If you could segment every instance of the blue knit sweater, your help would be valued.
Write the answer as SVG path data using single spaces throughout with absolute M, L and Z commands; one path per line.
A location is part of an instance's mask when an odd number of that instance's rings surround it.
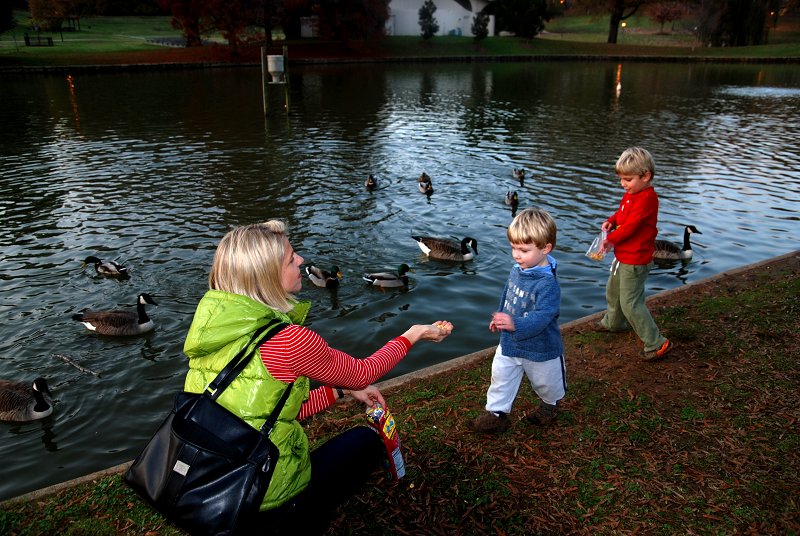
M 558 358 L 563 354 L 564 347 L 558 323 L 560 312 L 560 288 L 556 275 L 556 260 L 548 255 L 549 266 L 522 270 L 517 263 L 512 268 L 501 297 L 499 310 L 508 314 L 513 318 L 515 328 L 513 332 L 501 331 L 500 344 L 503 355 L 540 362 Z

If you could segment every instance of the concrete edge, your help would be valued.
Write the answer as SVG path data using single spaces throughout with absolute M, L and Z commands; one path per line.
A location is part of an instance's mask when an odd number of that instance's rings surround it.
M 460 368 L 480 362 L 493 356 L 497 346 L 493 346 L 488 348 L 410 373 L 377 383 L 377 387 L 382 390 L 388 390 L 402 386 L 415 380 L 426 379 Z M 68 488 L 111 475 L 123 473 L 131 465 L 132 461 L 121 464 L 80 477 L 31 492 L 0 502 L 0 507 L 13 502 L 26 502 L 40 499 Z M 648 303 L 670 295 L 688 290 L 695 286 L 711 283 L 736 274 L 761 268 L 794 257 L 800 256 L 800 249 L 789 253 L 732 269 L 689 284 L 660 292 L 647 298 Z M 561 331 L 589 322 L 600 319 L 605 311 L 600 311 L 560 325 Z
M 600 62 L 675 63 L 738 64 L 800 64 L 800 56 L 772 57 L 733 57 L 644 55 L 640 56 L 616 55 L 566 55 L 498 55 L 476 56 L 431 56 L 346 58 L 291 58 L 288 65 L 319 65 L 409 63 L 513 63 L 536 62 Z M 261 63 L 250 61 L 241 62 L 184 62 L 162 63 L 100 64 L 54 65 L 37 66 L 27 65 L 0 65 L 0 72 L 7 74 L 55 74 L 78 73 L 102 73 L 168 70 L 207 69 L 249 67 L 257 67 Z

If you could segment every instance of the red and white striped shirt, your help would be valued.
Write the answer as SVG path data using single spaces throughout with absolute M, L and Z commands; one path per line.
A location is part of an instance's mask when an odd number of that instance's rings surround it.
M 306 327 L 298 325 L 289 325 L 271 338 L 260 347 L 261 360 L 271 375 L 276 379 L 287 383 L 293 381 L 299 376 L 306 376 L 325 385 L 310 392 L 308 400 L 302 405 L 298 419 L 312 415 L 332 405 L 336 400 L 331 386 L 357 390 L 363 389 L 389 371 L 407 354 L 411 347 L 410 341 L 401 336 L 391 340 L 372 355 L 363 359 L 355 358 L 341 351 L 331 348 L 323 338 Z

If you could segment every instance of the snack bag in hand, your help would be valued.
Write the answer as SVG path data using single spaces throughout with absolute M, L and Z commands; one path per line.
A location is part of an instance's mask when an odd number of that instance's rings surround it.
M 595 237 L 591 245 L 587 251 L 585 255 L 591 259 L 599 261 L 603 259 L 605 255 L 605 252 L 601 251 L 601 246 L 602 242 L 606 239 L 607 235 L 606 231 L 602 231 L 599 235 Z

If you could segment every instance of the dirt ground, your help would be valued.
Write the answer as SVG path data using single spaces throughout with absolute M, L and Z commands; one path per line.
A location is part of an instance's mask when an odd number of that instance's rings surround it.
M 641 391 L 650 396 L 666 401 L 677 396 L 682 392 L 673 388 L 675 382 L 680 382 L 688 390 L 693 383 L 706 387 L 717 366 L 704 357 L 707 340 L 713 338 L 710 332 L 703 338 L 702 319 L 687 312 L 686 320 L 692 323 L 691 329 L 686 329 L 681 326 L 663 329 L 663 333 L 675 343 L 674 349 L 662 360 L 643 366 L 641 359 L 642 346 L 634 333 L 603 334 L 596 337 L 593 345 L 582 344 L 579 340 L 581 335 L 594 331 L 594 320 L 589 320 L 563 331 L 564 340 L 572 347 L 572 361 L 577 369 L 590 371 L 591 375 L 612 383 L 636 384 Z M 666 311 L 680 311 L 707 298 L 736 295 L 756 288 L 766 280 L 770 280 L 774 277 L 791 277 L 800 273 L 800 256 L 794 254 L 767 261 L 755 268 L 750 267 L 718 275 L 706 281 L 694 284 L 689 289 L 680 288 L 654 296 L 648 302 L 651 312 L 656 319 Z M 709 330 L 721 319 L 708 317 Z M 737 311 L 730 311 L 723 315 L 735 319 Z M 753 336 L 741 326 L 741 337 Z
M 410 485 L 391 487 L 379 481 L 344 508 L 329 534 L 555 534 L 798 534 L 800 527 L 797 502 L 799 456 L 796 429 L 800 416 L 797 400 L 798 378 L 795 338 L 800 327 L 798 293 L 800 251 L 654 296 L 647 302 L 661 330 L 676 344 L 673 350 L 659 362 L 642 362 L 642 346 L 635 334 L 598 332 L 594 327 L 600 313 L 562 326 L 570 387 L 557 424 L 537 430 L 522 418 L 536 407 L 536 397 L 524 383 L 515 402 L 510 430 L 496 437 L 468 431 L 466 421 L 481 411 L 490 374 L 491 351 L 478 352 L 473 363 L 427 379 L 419 378 L 385 391 L 400 408 Z M 395 524 L 378 524 L 364 506 L 385 503 Z M 320 421 L 321 432 L 333 433 L 351 421 Z

